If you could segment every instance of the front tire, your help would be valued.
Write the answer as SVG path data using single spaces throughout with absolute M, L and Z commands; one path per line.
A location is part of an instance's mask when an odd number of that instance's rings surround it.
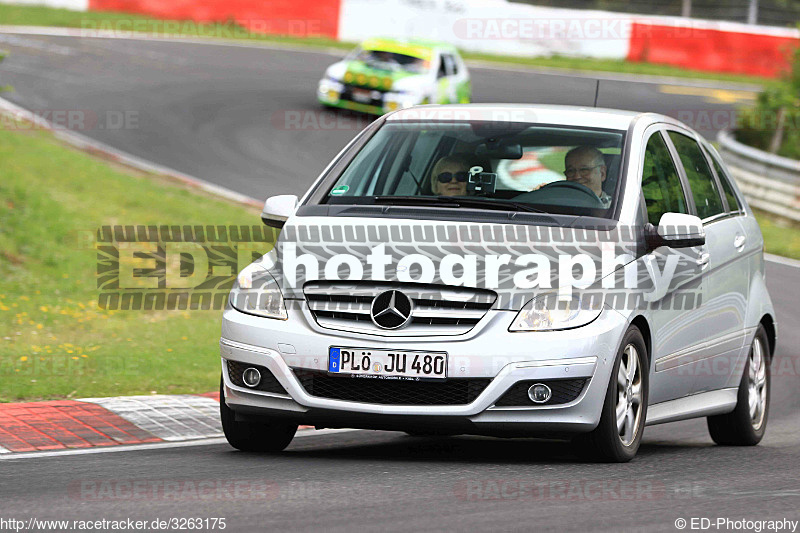
M 284 450 L 292 440 L 298 428 L 298 425 L 284 422 L 265 419 L 263 423 L 235 421 L 235 412 L 226 405 L 224 393 L 224 385 L 221 379 L 220 388 L 220 415 L 224 434 L 229 444 L 238 450 L 252 452 L 276 452 Z
M 719 445 L 744 446 L 752 446 L 758 444 L 764 436 L 768 419 L 771 384 L 771 378 L 768 349 L 769 344 L 765 329 L 760 325 L 757 330 L 747 358 L 742 378 L 740 382 L 736 408 L 730 413 L 707 417 L 707 425 L 713 441 Z
M 599 424 L 592 432 L 576 437 L 573 441 L 582 455 L 594 461 L 619 463 L 631 461 L 637 453 L 643 433 L 646 418 L 649 386 L 649 371 L 646 347 L 643 336 L 637 327 L 631 326 L 624 336 L 612 370 L 610 381 L 608 385 Z

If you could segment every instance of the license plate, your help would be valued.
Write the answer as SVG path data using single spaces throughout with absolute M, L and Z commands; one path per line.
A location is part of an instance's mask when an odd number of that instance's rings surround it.
M 371 91 L 367 90 L 357 89 L 352 89 L 352 98 L 356 101 L 362 103 L 369 103 L 372 99 Z
M 329 372 L 336 374 L 378 379 L 416 380 L 428 379 L 445 379 L 447 370 L 447 354 L 442 352 L 430 352 L 353 348 L 331 347 L 329 351 Z

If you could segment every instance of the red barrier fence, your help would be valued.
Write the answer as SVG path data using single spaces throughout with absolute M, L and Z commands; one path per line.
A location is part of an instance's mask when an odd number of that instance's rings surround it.
M 778 77 L 790 68 L 791 54 L 800 43 L 800 38 L 757 33 L 749 33 L 692 27 L 679 28 L 674 25 L 661 25 L 637 22 L 633 22 L 627 60 L 632 61 L 665 64 L 705 71 L 734 73 L 772 77 Z
M 88 9 L 94 11 L 112 11 L 140 14 L 162 19 L 202 22 L 235 22 L 251 32 L 302 37 L 317 36 L 358 40 L 371 31 L 388 33 L 394 36 L 421 37 L 412 29 L 407 35 L 397 29 L 417 28 L 419 20 L 430 20 L 430 13 L 416 4 L 388 1 L 382 9 L 393 10 L 392 18 L 382 19 L 383 25 L 372 28 L 376 13 L 373 5 L 363 0 L 89 0 Z M 619 60 L 664 64 L 705 71 L 776 77 L 789 70 L 791 53 L 800 43 L 797 30 L 793 30 L 688 19 L 648 17 L 619 14 L 615 19 L 631 30 L 627 46 L 619 46 Z M 443 40 L 452 40 L 465 50 L 470 50 L 473 43 L 468 39 L 460 39 L 453 33 L 459 18 L 467 17 L 468 12 L 456 15 L 442 14 L 437 20 L 437 29 Z M 505 11 L 499 3 L 499 15 L 507 11 L 510 18 L 522 16 L 519 4 L 509 4 Z M 527 6 L 531 11 L 531 19 L 544 16 L 541 7 Z M 465 2 L 465 9 L 481 14 L 480 5 Z M 358 38 L 340 33 L 355 27 L 366 31 L 357 31 Z M 498 52 L 508 49 L 498 45 Z
M 198 22 L 221 22 L 234 21 L 252 32 L 297 36 L 297 37 L 320 36 L 336 39 L 337 35 L 341 0 L 272 0 L 266 1 L 238 0 L 89 0 L 89 11 L 112 11 L 148 15 L 159 18 L 177 20 L 190 20 Z

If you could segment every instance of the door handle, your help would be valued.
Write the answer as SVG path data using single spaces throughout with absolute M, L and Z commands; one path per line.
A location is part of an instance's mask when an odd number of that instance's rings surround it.
M 701 267 L 701 268 L 705 268 L 708 264 L 710 259 L 710 253 L 706 252 L 704 252 L 698 257 L 696 261 L 697 265 Z
M 737 235 L 734 240 L 734 247 L 738 249 L 742 248 L 745 244 L 746 240 L 746 236 L 742 235 Z

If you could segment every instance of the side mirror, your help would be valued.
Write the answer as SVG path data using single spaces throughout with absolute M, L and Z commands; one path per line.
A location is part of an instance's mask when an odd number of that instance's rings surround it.
M 648 238 L 650 250 L 662 246 L 673 248 L 684 248 L 704 245 L 706 241 L 701 219 L 693 215 L 669 212 L 662 215 L 657 228 L 651 230 Z
M 295 211 L 299 201 L 297 195 L 278 195 L 267 199 L 261 214 L 262 221 L 268 226 L 281 229 L 287 220 Z

